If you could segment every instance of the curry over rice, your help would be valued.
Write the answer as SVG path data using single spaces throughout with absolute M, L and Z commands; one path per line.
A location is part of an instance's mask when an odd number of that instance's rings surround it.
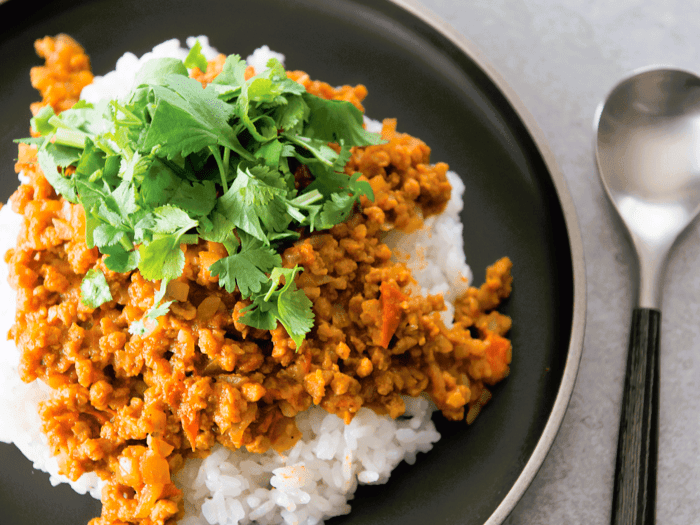
M 16 320 L 11 335 L 21 353 L 20 375 L 24 381 L 42 380 L 53 388 L 53 397 L 40 408 L 43 427 L 63 474 L 74 480 L 92 470 L 108 482 L 102 493 L 103 513 L 92 525 L 173 524 L 182 512 L 182 495 L 170 478 L 189 457 L 202 457 L 217 443 L 254 452 L 287 450 L 300 438 L 294 416 L 315 404 L 349 422 L 362 405 L 395 418 L 405 412 L 401 396 L 428 394 L 447 419 L 472 421 L 489 395 L 486 388 L 508 375 L 512 346 L 504 336 L 511 326 L 510 319 L 494 310 L 511 291 L 510 261 L 505 257 L 489 268 L 481 288 L 471 288 L 457 301 L 454 324 L 449 328 L 442 322 L 443 297 L 417 294 L 409 269 L 396 261 L 381 238 L 391 229 L 411 230 L 420 227 L 423 218 L 443 211 L 450 194 L 446 163 L 430 164 L 430 148 L 419 139 L 397 132 L 395 120 L 384 120 L 381 145 L 354 148 L 345 173 L 361 172 L 373 189 L 373 202 L 364 197 L 351 218 L 327 231 L 305 233 L 281 253 L 284 267 L 304 267 L 295 282 L 313 303 L 314 327 L 299 349 L 280 324 L 271 331 L 252 328 L 238 321 L 246 304 L 238 292 L 226 293 L 208 268 L 227 253 L 221 244 L 201 241 L 195 245 L 180 245 L 186 257 L 183 274 L 167 286 L 167 297 L 175 301 L 167 314 L 153 321 L 145 335 L 131 335 L 127 328 L 151 307 L 160 283 L 148 281 L 137 271 L 121 274 L 108 270 L 97 248 L 88 248 L 84 239 L 85 211 L 58 196 L 39 168 L 35 146 L 20 144 L 16 170 L 29 178 L 11 197 L 11 207 L 25 219 L 15 248 L 7 252 L 11 284 L 18 292 Z M 81 47 L 68 36 L 37 40 L 35 49 L 47 64 L 32 69 L 31 80 L 44 99 L 31 107 L 34 114 L 48 104 L 58 113 L 71 107 L 92 78 L 89 60 Z M 297 70 L 287 76 L 322 98 L 351 101 L 358 109 L 367 93 L 364 86 L 334 88 Z M 112 300 L 93 310 L 81 302 L 80 280 L 95 267 L 107 278 Z M 192 76 L 206 85 L 222 70 L 224 55 L 210 62 L 206 74 L 194 69 Z M 309 183 L 311 175 L 302 164 L 294 172 L 298 188 Z

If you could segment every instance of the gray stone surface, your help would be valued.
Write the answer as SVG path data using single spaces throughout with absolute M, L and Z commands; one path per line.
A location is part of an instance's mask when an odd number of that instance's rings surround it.
M 630 245 L 599 184 L 593 156 L 592 124 L 595 107 L 617 81 L 633 69 L 652 64 L 674 65 L 700 73 L 700 1 L 690 0 L 418 0 L 420 4 L 431 10 L 477 46 L 500 74 L 513 87 L 541 127 L 571 190 L 582 229 L 587 271 L 588 297 L 587 327 L 581 365 L 571 404 L 551 451 L 538 475 L 506 523 L 510 525 L 609 524 L 617 431 L 630 317 L 635 298 L 636 272 Z M 700 523 L 700 263 L 700 223 L 696 222 L 687 230 L 673 250 L 664 285 L 661 348 L 661 403 L 657 522 L 664 525 L 691 525 Z

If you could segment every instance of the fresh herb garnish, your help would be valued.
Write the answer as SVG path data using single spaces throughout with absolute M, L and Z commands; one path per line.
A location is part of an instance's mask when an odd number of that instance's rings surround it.
M 347 219 L 361 195 L 373 199 L 371 186 L 356 174 L 349 178 L 343 171 L 352 147 L 381 143 L 380 136 L 363 129 L 361 112 L 348 102 L 326 100 L 307 93 L 303 86 L 287 78 L 285 70 L 277 60 L 271 59 L 266 70 L 245 81 L 245 63 L 237 54 L 228 57 L 221 73 L 206 88 L 187 76 L 187 67 L 207 68 L 200 46 L 195 45 L 184 62 L 167 58 L 148 61 L 137 74 L 136 86 L 126 98 L 93 105 L 82 102 L 56 116 L 49 106 L 41 110 L 30 122 L 40 137 L 20 140 L 38 145 L 38 162 L 56 192 L 85 209 L 87 244 L 105 254 L 104 264 L 112 271 L 125 272 L 138 269 L 146 279 L 162 282 L 151 309 L 129 329 L 134 334 L 146 333 L 144 321 L 165 314 L 172 301 L 162 302 L 168 282 L 180 276 L 186 259 L 180 245 L 207 240 L 222 243 L 229 254 L 209 268 L 228 292 L 238 291 L 250 303 L 240 321 L 256 328 L 274 329 L 279 321 L 299 347 L 313 324 L 312 304 L 293 282 L 300 268 L 283 269 L 280 251 L 284 242 L 298 239 L 300 229 L 325 230 Z M 92 269 L 85 277 L 81 288 L 84 303 L 94 307 L 112 299 L 103 273 Z M 306 164 L 313 180 L 306 188 L 295 189 L 293 165 Z
M 191 49 L 184 61 L 184 65 L 189 68 L 198 67 L 201 71 L 205 73 L 208 67 L 208 63 L 205 56 L 203 55 L 201 43 L 197 40 Z
M 89 269 L 81 283 L 81 301 L 87 306 L 91 308 L 97 308 L 101 305 L 112 300 L 112 296 L 108 284 L 104 275 L 100 270 L 94 269 Z
M 154 297 L 154 302 L 151 308 L 146 313 L 143 318 L 132 323 L 129 327 L 129 332 L 133 335 L 145 335 L 148 331 L 145 322 L 148 319 L 154 320 L 161 316 L 165 315 L 168 311 L 170 306 L 174 301 L 170 300 L 161 303 L 166 293 L 168 284 L 170 282 L 167 278 L 162 280 L 160 288 Z
M 268 287 L 260 292 L 252 294 L 253 304 L 243 310 L 243 315 L 240 321 L 253 327 L 270 330 L 275 329 L 279 320 L 299 349 L 306 333 L 313 327 L 314 316 L 311 310 L 312 304 L 303 291 L 297 288 L 294 280 L 296 273 L 302 269 L 297 266 L 291 269 L 278 267 L 274 268 L 270 276 Z M 282 278 L 286 279 L 285 283 L 278 289 Z

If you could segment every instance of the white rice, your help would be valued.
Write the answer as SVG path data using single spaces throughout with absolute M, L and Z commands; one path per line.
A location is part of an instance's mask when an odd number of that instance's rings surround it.
M 304 437 L 283 456 L 272 451 L 265 454 L 250 454 L 244 450 L 232 451 L 217 445 L 205 460 L 189 460 L 173 479 L 185 494 L 185 516 L 180 525 L 234 525 L 254 522 L 262 524 L 318 524 L 330 517 L 348 513 L 357 484 L 385 484 L 393 470 L 402 460 L 412 465 L 418 452 L 427 452 L 440 437 L 430 419 L 434 407 L 426 398 L 405 398 L 406 416 L 395 421 L 363 407 L 350 424 L 316 406 L 297 416 L 297 424 Z M 451 171 L 448 176 L 453 188 L 451 201 L 443 214 L 426 220 L 424 228 L 410 234 L 391 232 L 385 241 L 400 255 L 413 254 L 407 262 L 423 293 L 442 293 L 449 308 L 444 319 L 451 322 L 452 302 L 471 282 L 471 272 L 466 263 L 462 243 L 462 226 L 459 216 L 462 206 L 463 182 Z M 40 381 L 25 385 L 18 377 L 19 352 L 12 342 L 0 339 L 0 398 L 13 401 L 0 404 L 0 441 L 14 443 L 33 464 L 35 468 L 50 473 L 51 484 L 68 483 L 80 494 L 89 493 L 98 500 L 103 483 L 95 474 L 87 473 L 75 483 L 59 474 L 57 460 L 51 456 L 38 414 L 38 404 L 49 397 L 49 388 Z M 185 58 L 188 52 L 175 38 L 161 44 L 140 58 L 128 52 L 120 58 L 114 71 L 95 79 L 93 84 L 84 88 L 81 97 L 92 103 L 105 98 L 124 98 L 131 88 L 134 75 L 144 61 L 158 57 Z M 0 263 L 0 295 L 6 298 L 0 307 L 0 333 L 7 333 L 14 322 L 16 295 L 7 282 L 8 269 L 3 259 Z M 0 254 L 14 246 L 23 219 L 7 205 L 0 209 Z M 284 62 L 284 56 L 264 46 L 248 57 L 247 62 L 260 71 L 272 56 Z M 187 38 L 188 48 L 198 39 L 207 58 L 213 58 L 217 53 L 204 36 Z M 367 119 L 368 129 L 381 130 L 381 124 Z

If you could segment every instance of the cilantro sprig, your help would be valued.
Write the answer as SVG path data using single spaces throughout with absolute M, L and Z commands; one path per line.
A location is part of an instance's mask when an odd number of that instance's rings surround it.
M 113 300 L 109 286 L 103 273 L 96 269 L 89 269 L 81 283 L 81 299 L 82 303 L 91 308 L 95 308 L 104 303 Z
M 40 137 L 19 140 L 38 145 L 38 162 L 51 186 L 68 201 L 82 205 L 86 216 L 85 242 L 105 255 L 104 263 L 109 270 L 122 273 L 138 269 L 146 279 L 162 282 L 151 309 L 129 329 L 134 334 L 146 333 L 144 321 L 165 314 L 172 301 L 163 301 L 168 282 L 181 276 L 186 261 L 180 245 L 207 240 L 224 244 L 228 254 L 209 268 L 223 288 L 251 302 L 240 321 L 256 328 L 274 329 L 279 321 L 299 347 L 313 325 L 312 304 L 293 282 L 301 268 L 283 269 L 280 253 L 285 243 L 298 239 L 302 230 L 325 230 L 347 219 L 361 196 L 373 199 L 371 186 L 356 174 L 348 178 L 343 171 L 352 147 L 381 143 L 380 136 L 362 129 L 362 114 L 350 102 L 325 100 L 307 92 L 303 86 L 289 79 L 282 65 L 272 58 L 265 71 L 245 80 L 246 63 L 237 55 L 227 57 L 222 72 L 206 87 L 188 76 L 187 68 L 196 67 L 206 71 L 206 60 L 196 44 L 184 61 L 165 57 L 147 62 L 137 74 L 134 88 L 125 99 L 107 101 L 94 105 L 82 101 L 56 116 L 50 106 L 41 110 L 30 123 Z M 81 287 L 84 303 L 95 309 L 112 298 L 103 274 L 92 269 L 85 277 Z M 293 168 L 305 163 L 313 180 L 307 187 L 296 189 Z

